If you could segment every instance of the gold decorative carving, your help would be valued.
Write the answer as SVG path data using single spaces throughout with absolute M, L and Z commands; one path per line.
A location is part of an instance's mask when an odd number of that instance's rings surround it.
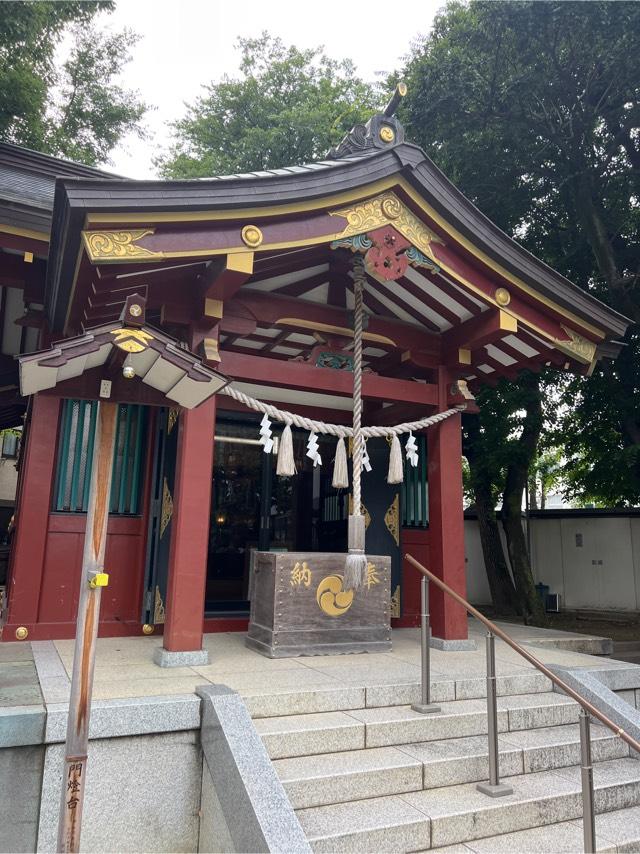
M 383 199 L 381 206 L 382 211 L 385 216 L 392 220 L 398 219 L 402 212 L 402 205 L 396 197 L 388 197 Z
M 91 261 L 105 261 L 117 259 L 146 258 L 162 254 L 138 245 L 137 242 L 146 236 L 154 234 L 156 229 L 134 229 L 129 231 L 85 231 L 83 234 L 89 255 Z
M 242 228 L 241 235 L 243 241 L 248 247 L 255 248 L 261 245 L 263 241 L 263 234 L 260 228 L 254 225 L 247 225 Z
M 24 640 L 28 638 L 29 633 L 27 628 L 23 626 L 19 626 L 15 632 L 15 636 L 17 640 Z
M 155 630 L 155 626 L 150 624 L 144 624 L 142 627 L 142 633 L 145 635 L 151 635 L 153 634 Z
M 364 233 L 378 228 L 387 224 L 391 224 L 408 240 L 418 249 L 433 260 L 435 260 L 431 248 L 431 242 L 443 244 L 443 241 L 403 204 L 393 192 L 389 191 L 367 201 L 357 204 L 352 207 L 331 211 L 329 215 L 340 216 L 347 220 L 348 225 L 338 238 L 341 238 Z
M 400 521 L 399 516 L 399 494 L 398 492 L 385 514 L 384 521 L 389 532 L 392 536 L 397 546 L 399 546 L 399 525 Z
M 171 434 L 174 427 L 177 422 L 180 412 L 179 407 L 171 407 L 168 412 L 167 435 Z
M 390 614 L 391 618 L 400 618 L 401 614 L 401 588 L 398 584 L 395 589 L 393 594 L 390 599 Z
M 360 515 L 363 515 L 365 519 L 365 529 L 366 531 L 371 523 L 371 517 L 366 507 L 363 502 L 361 502 Z M 349 515 L 354 515 L 353 495 L 351 493 L 349 496 Z M 350 443 L 350 456 L 352 451 L 352 447 Z M 352 440 L 350 437 L 349 441 L 351 444 Z
M 171 519 L 173 511 L 173 503 L 172 496 L 169 489 L 166 477 L 165 476 L 163 484 L 163 491 L 161 515 L 160 528 L 160 537 L 161 539 Z
M 293 587 L 298 587 L 303 586 L 309 588 L 312 581 L 312 573 L 308 563 L 305 561 L 301 563 L 296 562 L 290 573 L 290 585 Z
M 154 615 L 154 624 L 161 624 L 165 622 L 165 608 L 160 591 L 159 587 L 160 586 L 156 585 L 155 592 Z
M 554 341 L 559 348 L 587 364 L 591 363 L 594 358 L 597 348 L 596 344 L 590 341 L 570 328 L 562 324 L 562 328 L 570 338 L 568 341 L 555 338 Z
M 495 299 L 499 306 L 506 306 L 510 303 L 511 299 L 511 295 L 507 288 L 500 287 L 495 290 Z
M 322 611 L 329 616 L 334 617 L 338 617 L 347 612 L 352 604 L 354 596 L 353 590 L 344 590 L 343 585 L 343 575 L 328 575 L 320 581 L 316 593 L 316 599 L 319 606 Z
M 377 584 L 381 583 L 377 568 L 373 563 L 369 561 L 367 565 L 366 584 L 368 590 L 373 586 Z
M 151 334 L 141 329 L 135 329 L 124 327 L 124 328 L 112 330 L 111 333 L 114 337 L 114 342 L 115 346 L 124 351 L 130 353 L 138 353 L 144 351 L 147 347 L 149 341 L 154 340 Z
M 383 125 L 380 129 L 379 133 L 380 139 L 384 142 L 389 143 L 393 141 L 395 137 L 394 129 L 387 125 Z

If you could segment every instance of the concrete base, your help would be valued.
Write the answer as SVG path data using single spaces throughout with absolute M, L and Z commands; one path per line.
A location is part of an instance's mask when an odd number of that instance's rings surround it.
M 411 709 L 416 712 L 423 714 L 433 713 L 441 711 L 441 707 L 437 705 L 433 704 L 429 704 L 415 703 L 417 704 L 412 704 Z
M 502 783 L 495 785 L 488 783 L 479 783 L 476 787 L 478 791 L 491 797 L 501 797 L 510 795 L 514 792 L 513 787 Z
M 153 659 L 155 664 L 161 667 L 175 667 L 201 665 L 207 665 L 209 662 L 209 652 L 205 649 L 190 651 L 170 651 L 162 647 L 154 649 Z
M 456 651 L 477 650 L 477 644 L 474 640 L 468 639 L 457 639 L 449 640 L 431 636 L 430 641 L 430 647 L 442 651 Z

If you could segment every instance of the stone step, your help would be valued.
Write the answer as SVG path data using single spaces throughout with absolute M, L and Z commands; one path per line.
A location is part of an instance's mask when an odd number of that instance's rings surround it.
M 275 760 L 273 764 L 294 808 L 317 806 L 460 784 L 488 779 L 488 747 L 486 735 L 388 747 L 348 750 L 330 753 Z M 499 741 L 500 776 L 506 777 L 570 766 L 580 761 L 579 728 L 575 725 L 504 734 Z M 592 726 L 592 753 L 594 762 L 629 757 L 628 745 L 604 728 Z
M 423 715 L 415 712 L 408 706 L 360 709 L 350 710 L 349 715 L 365 724 L 365 743 L 367 747 L 379 747 L 463 737 L 487 733 L 486 701 L 482 700 L 462 700 L 449 703 L 442 703 L 440 712 Z M 578 719 L 578 706 L 567 697 L 552 692 L 529 695 L 519 695 L 498 698 L 498 730 L 502 732 L 575 723 Z
M 357 749 L 365 746 L 374 747 L 479 735 L 487 732 L 486 700 L 476 699 L 441 703 L 441 713 L 423 715 L 413 712 L 409 706 L 392 706 L 368 708 L 353 708 L 345 711 L 277 716 L 256 718 L 254 722 L 272 759 L 286 758 Z M 517 695 L 498 698 L 498 723 L 500 731 L 516 730 L 573 723 L 578 720 L 578 707 L 570 699 L 553 691 L 529 695 Z
M 358 708 L 374 708 L 398 705 L 410 705 L 420 700 L 421 688 L 417 679 L 395 680 L 385 679 L 369 684 L 370 680 L 355 674 L 348 683 L 344 680 L 334 686 L 317 686 L 294 690 L 288 689 L 274 690 L 272 686 L 259 693 L 240 691 L 253 718 L 278 717 L 299 714 L 311 714 L 334 711 L 346 711 Z M 432 684 L 433 702 L 452 702 L 458 700 L 486 698 L 486 679 L 481 673 L 477 677 L 449 680 L 436 677 Z M 496 681 L 498 696 L 550 693 L 551 683 L 543 674 L 523 667 L 522 672 L 498 676 Z
M 276 760 L 273 764 L 294 809 L 361 800 L 381 796 L 421 790 L 423 781 L 423 762 L 396 748 L 385 747 L 332 753 L 323 755 Z
M 580 767 L 572 766 L 552 771 L 520 775 L 509 778 L 514 790 L 513 795 L 492 799 L 479 792 L 473 783 L 345 803 L 299 809 L 297 814 L 313 850 L 319 852 L 364 851 L 391 852 L 409 852 L 449 846 L 495 836 L 579 819 L 582 815 Z M 595 807 L 598 814 L 640 805 L 640 761 L 627 758 L 597 764 L 594 769 Z
M 501 777 L 546 771 L 578 764 L 580 760 L 580 744 L 579 729 L 577 725 L 562 725 L 526 731 L 503 732 L 499 738 L 499 768 Z M 488 743 L 486 735 L 402 745 L 398 749 L 423 762 L 423 788 L 427 789 L 488 780 Z M 603 727 L 592 725 L 591 733 L 593 761 L 600 762 L 629 756 L 629 748 L 622 740 Z
M 580 854 L 584 851 L 583 828 L 582 818 L 574 820 L 480 839 L 441 848 L 427 849 L 431 854 L 468 854 L 472 852 L 479 854 L 513 854 L 513 852 L 536 852 L 536 854 Z M 598 852 L 640 852 L 640 806 L 604 813 L 596 816 L 596 846 Z
M 254 724 L 263 741 L 271 759 L 278 759 L 355 750 L 365 748 L 365 724 L 343 711 L 334 712 L 259 718 L 254 720 Z

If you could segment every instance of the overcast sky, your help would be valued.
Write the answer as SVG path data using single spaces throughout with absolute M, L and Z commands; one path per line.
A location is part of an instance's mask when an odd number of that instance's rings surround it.
M 166 147 L 169 139 L 168 122 L 183 115 L 185 102 L 193 101 L 202 85 L 219 79 L 226 73 L 234 77 L 238 71 L 239 55 L 233 46 L 238 36 L 255 37 L 265 30 L 298 47 L 324 46 L 327 54 L 337 59 L 352 58 L 362 78 L 372 80 L 397 68 L 415 38 L 429 31 L 435 13 L 444 0 L 404 0 L 403 4 L 373 0 L 369 3 L 293 2 L 289 0 L 156 0 L 118 0 L 115 12 L 102 18 L 106 25 L 117 30 L 128 27 L 143 37 L 133 50 L 133 59 L 124 74 L 124 84 L 139 91 L 145 101 L 156 107 L 145 119 L 151 138 L 143 142 L 130 136 L 112 154 L 113 170 L 128 177 L 143 179 L 156 177 L 151 157 Z

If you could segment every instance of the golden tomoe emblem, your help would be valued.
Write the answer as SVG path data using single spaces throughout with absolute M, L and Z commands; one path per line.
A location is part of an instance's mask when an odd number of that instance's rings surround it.
M 352 604 L 354 596 L 353 590 L 344 590 L 343 585 L 343 575 L 330 575 L 322 579 L 318 586 L 316 594 L 317 603 L 323 612 L 329 616 L 336 617 L 341 615 L 348 611 Z

